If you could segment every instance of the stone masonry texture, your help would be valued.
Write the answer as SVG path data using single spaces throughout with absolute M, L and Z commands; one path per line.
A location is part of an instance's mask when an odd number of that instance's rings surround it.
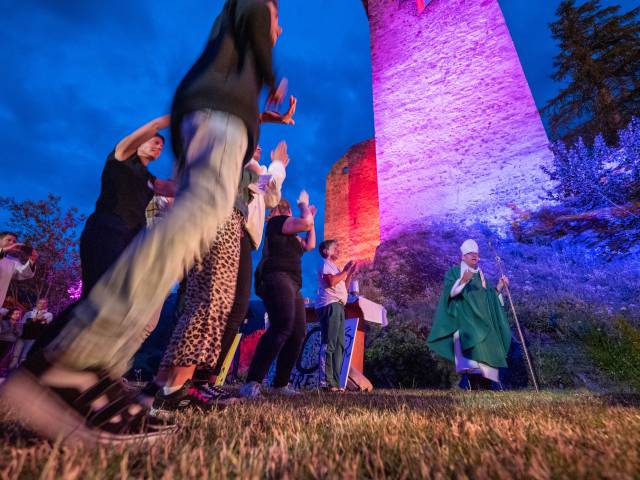
M 343 263 L 350 259 L 361 261 L 372 261 L 380 241 L 379 206 L 378 201 L 378 185 L 376 171 L 376 149 L 374 140 L 368 140 L 350 148 L 348 152 L 333 166 L 326 180 L 324 239 L 338 240 L 341 246 L 341 259 Z
M 514 207 L 524 209 L 536 207 L 541 201 L 547 179 L 539 167 L 551 161 L 547 137 L 509 32 L 497 0 L 433 0 L 421 15 L 417 15 L 415 2 L 406 0 L 369 0 L 373 95 L 380 216 L 380 236 L 383 241 L 425 223 L 432 217 L 471 222 L 480 220 L 495 224 L 505 223 Z M 351 232 L 352 225 L 344 222 L 360 222 L 360 215 L 341 219 L 334 217 L 340 209 L 330 209 L 331 189 L 337 189 L 335 195 L 345 202 L 348 191 L 349 208 L 358 213 L 363 196 L 354 187 L 352 177 L 339 179 L 340 162 L 348 162 L 348 155 L 334 167 L 327 182 L 328 233 L 335 236 Z M 367 224 L 366 237 L 372 235 Z

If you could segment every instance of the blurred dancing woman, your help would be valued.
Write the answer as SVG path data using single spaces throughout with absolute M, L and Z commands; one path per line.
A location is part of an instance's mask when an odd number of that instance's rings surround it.
M 315 248 L 316 239 L 314 223 L 315 207 L 309 205 L 309 195 L 303 191 L 298 200 L 300 217 L 293 217 L 290 205 L 286 200 L 282 200 L 272 212 L 266 228 L 265 241 L 261 260 L 256 270 L 255 286 L 257 294 L 263 299 L 269 318 L 269 327 L 259 342 L 248 373 L 247 382 L 241 389 L 242 396 L 249 398 L 257 398 L 261 396 L 260 387 L 273 361 L 277 359 L 275 377 L 272 384 L 273 392 L 285 395 L 296 395 L 300 393 L 289 385 L 289 377 L 299 355 L 305 336 L 306 315 L 303 297 L 300 292 L 302 285 L 301 260 L 303 254 Z M 301 238 L 298 234 L 306 232 L 305 239 Z
M 86 298 L 65 315 L 70 319 L 44 349 L 38 349 L 2 386 L 0 396 L 7 406 L 33 428 L 51 438 L 93 444 L 151 441 L 174 431 L 176 427 L 153 418 L 119 383 L 120 376 L 127 370 L 131 358 L 142 342 L 150 313 L 160 307 L 171 287 L 193 263 L 207 252 L 214 241 L 219 228 L 231 215 L 244 163 L 250 160 L 258 140 L 258 101 L 263 85 L 269 88 L 269 103 L 280 104 L 285 91 L 276 85 L 272 64 L 272 50 L 280 33 L 277 0 L 228 0 L 215 24 L 203 53 L 178 87 L 171 112 L 172 139 L 181 175 L 181 186 L 174 206 L 163 221 L 136 237 L 114 265 L 98 282 Z

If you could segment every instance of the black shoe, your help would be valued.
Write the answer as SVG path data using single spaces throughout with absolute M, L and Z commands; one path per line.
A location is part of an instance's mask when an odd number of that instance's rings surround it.
M 346 389 L 342 389 L 338 387 L 328 385 L 324 385 L 319 388 L 319 392 L 326 393 L 344 393 Z
M 205 384 L 198 385 L 198 389 L 203 393 L 219 404 L 226 405 L 237 403 L 243 400 L 226 390 L 221 387 L 207 383 L 203 383 Z
M 196 409 L 202 411 L 208 411 L 220 406 L 219 402 L 215 401 L 204 392 L 193 385 L 191 381 L 188 381 L 178 390 L 166 396 L 161 388 L 157 393 L 151 410 L 151 414 L 160 418 L 167 418 L 177 412 L 192 409 Z
M 146 408 L 138 403 L 119 380 L 112 380 L 100 372 L 88 371 L 71 371 L 48 363 L 41 357 L 32 357 L 9 377 L 0 390 L 0 398 L 12 410 L 13 416 L 52 440 L 61 440 L 66 443 L 78 443 L 90 446 L 138 442 L 148 443 L 175 432 L 177 428 L 174 424 L 151 417 Z
M 481 389 L 486 390 L 492 391 L 495 390 L 494 385 L 496 383 L 491 380 L 483 376 L 480 382 Z
M 471 390 L 493 390 L 493 382 L 490 380 L 479 374 L 469 374 L 468 377 Z
M 483 388 L 483 383 L 484 377 L 483 377 L 479 374 L 468 374 L 467 377 L 469 384 L 469 390 L 475 390 L 473 391 L 482 390 Z

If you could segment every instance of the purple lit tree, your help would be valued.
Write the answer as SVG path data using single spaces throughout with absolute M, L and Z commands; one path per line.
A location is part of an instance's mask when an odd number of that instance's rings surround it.
M 554 181 L 554 187 L 547 192 L 549 199 L 555 201 L 555 206 L 542 209 L 516 224 L 516 235 L 523 240 L 539 240 L 578 236 L 591 246 L 608 255 L 628 253 L 640 244 L 640 119 L 634 117 L 626 128 L 618 132 L 619 144 L 614 147 L 608 146 L 602 136 L 598 135 L 590 147 L 580 138 L 570 148 L 562 140 L 551 145 L 554 155 L 553 164 L 549 167 L 543 167 L 543 171 Z
M 8 230 L 14 231 L 20 236 L 20 241 L 35 248 L 40 255 L 36 267 L 36 274 L 32 280 L 14 283 L 10 286 L 10 295 L 22 303 L 33 305 L 37 297 L 48 297 L 52 313 L 58 313 L 74 300 L 74 293 L 80 282 L 80 262 L 78 248 L 78 228 L 86 218 L 79 214 L 75 207 L 64 211 L 60 205 L 60 197 L 49 194 L 45 200 L 27 200 L 19 202 L 9 197 L 0 197 L 0 208 L 8 212 L 10 216 L 6 226 Z

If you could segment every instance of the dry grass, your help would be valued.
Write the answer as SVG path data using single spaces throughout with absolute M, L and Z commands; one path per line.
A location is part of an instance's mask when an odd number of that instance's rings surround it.
M 151 448 L 135 447 L 89 451 L 54 447 L 7 423 L 0 423 L 4 439 L 0 448 L 0 477 L 5 478 L 59 478 L 70 479 L 113 478 L 397 478 L 613 478 L 640 478 L 640 396 L 596 396 L 585 392 L 563 393 L 474 393 L 434 391 L 379 391 L 372 394 L 321 395 L 309 393 L 302 399 L 272 400 L 229 408 L 224 413 L 182 416 L 183 428 L 177 436 Z

